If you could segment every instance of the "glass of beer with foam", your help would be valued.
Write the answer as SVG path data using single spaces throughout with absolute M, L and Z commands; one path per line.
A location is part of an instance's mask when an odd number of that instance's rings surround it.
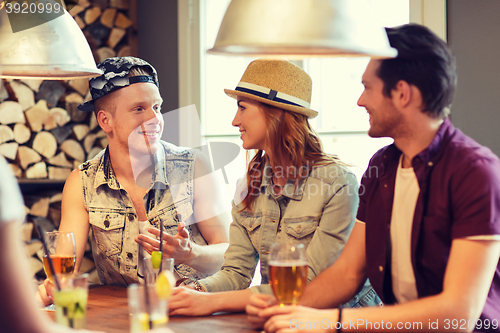
M 53 263 L 55 274 L 60 274 L 64 276 L 69 276 L 74 272 L 76 253 L 75 240 L 73 232 L 52 231 L 54 232 L 47 232 L 45 237 L 50 257 Z M 51 273 L 49 266 L 49 261 L 46 255 L 44 255 L 43 262 L 45 273 L 52 283 L 54 283 L 54 278 Z
M 308 266 L 306 254 L 306 247 L 304 244 L 278 243 L 272 243 L 270 250 L 270 257 L 268 262 L 270 274 L 270 284 L 277 299 L 281 306 L 288 305 L 297 305 L 305 288 L 307 280 L 307 270 Z

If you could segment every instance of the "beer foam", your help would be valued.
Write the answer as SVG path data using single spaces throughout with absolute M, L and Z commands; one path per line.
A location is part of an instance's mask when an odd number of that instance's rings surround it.
M 308 262 L 304 260 L 290 260 L 284 261 L 280 260 L 278 261 L 270 261 L 269 260 L 268 265 L 278 267 L 283 267 L 302 266 L 307 266 L 308 264 Z

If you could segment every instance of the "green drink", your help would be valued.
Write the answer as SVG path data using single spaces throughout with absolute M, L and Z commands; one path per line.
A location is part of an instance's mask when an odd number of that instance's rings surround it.
M 88 294 L 88 290 L 81 288 L 77 288 L 74 290 L 70 290 L 56 291 L 54 295 L 54 300 L 56 312 L 56 321 L 60 324 L 77 329 L 85 328 L 86 318 L 86 310 Z

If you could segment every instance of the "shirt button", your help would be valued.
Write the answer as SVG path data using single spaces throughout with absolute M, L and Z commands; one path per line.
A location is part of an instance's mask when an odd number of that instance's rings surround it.
M 130 213 L 129 215 L 128 213 L 128 217 L 129 221 L 133 221 L 134 219 L 134 214 Z
M 382 272 L 383 272 L 384 269 L 383 266 L 379 266 L 379 271 Z
M 133 254 L 129 252 L 127 254 L 128 259 L 131 260 L 133 259 Z
M 110 216 L 106 216 L 104 223 L 105 227 L 108 228 L 110 226 L 109 217 Z
M 427 166 L 428 165 L 430 167 L 434 166 L 433 165 L 433 162 L 428 162 Z
M 296 230 L 296 231 L 299 235 L 302 231 L 301 225 L 299 225 Z
M 276 223 L 276 220 L 270 219 L 270 222 L 275 223 Z

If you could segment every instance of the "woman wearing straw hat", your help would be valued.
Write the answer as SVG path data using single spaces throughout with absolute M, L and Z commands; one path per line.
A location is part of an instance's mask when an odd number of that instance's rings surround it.
M 244 149 L 258 150 L 248 165 L 247 176 L 239 181 L 233 203 L 233 222 L 230 228 L 230 242 L 221 271 L 212 276 L 199 281 L 185 281 L 196 290 L 183 287 L 175 289 L 169 304 L 171 315 L 204 315 L 222 311 L 243 311 L 252 293 L 272 293 L 269 283 L 268 263 L 270 245 L 274 242 L 304 243 L 307 247 L 308 271 L 308 282 L 335 262 L 342 250 L 353 227 L 358 203 L 356 178 L 337 157 L 324 153 L 319 139 L 310 126 L 307 119 L 316 117 L 318 113 L 310 108 L 312 85 L 309 75 L 300 68 L 285 60 L 266 60 L 260 59 L 250 63 L 235 90 L 224 90 L 227 95 L 237 100 L 238 108 L 232 124 L 240 130 Z M 379 303 L 378 297 L 367 281 L 362 291 L 347 306 L 374 305 Z M 249 288 L 259 259 L 263 284 Z

